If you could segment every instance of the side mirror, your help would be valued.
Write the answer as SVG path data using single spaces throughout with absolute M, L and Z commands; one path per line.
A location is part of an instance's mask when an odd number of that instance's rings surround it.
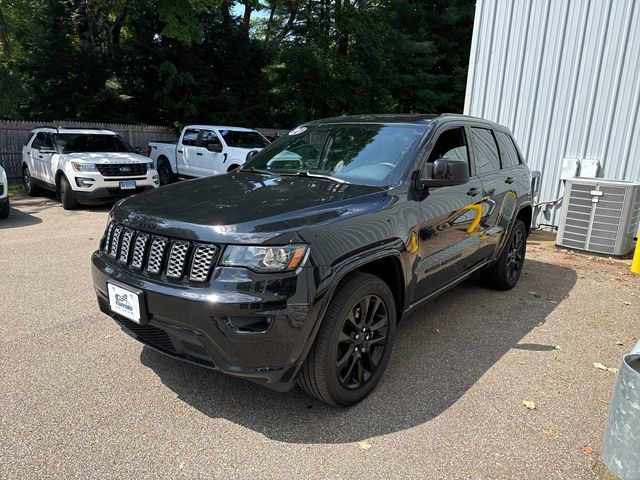
M 460 185 L 469 182 L 469 176 L 468 163 L 465 161 L 443 158 L 435 161 L 433 165 L 432 178 L 420 178 L 420 184 L 421 188 L 437 187 L 444 186 Z
M 206 145 L 206 149 L 211 152 L 217 153 L 221 153 L 222 151 L 222 145 L 220 144 L 216 144 L 210 143 Z
M 42 145 L 44 146 L 39 147 L 39 152 L 45 154 L 49 154 L 56 153 L 56 149 L 52 147 Z

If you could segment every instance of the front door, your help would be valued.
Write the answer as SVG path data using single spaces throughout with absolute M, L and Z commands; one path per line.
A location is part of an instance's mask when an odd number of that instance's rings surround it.
M 204 130 L 202 134 L 200 147 L 197 159 L 198 171 L 199 175 L 204 176 L 218 175 L 226 172 L 225 163 L 225 156 L 222 152 L 223 148 L 221 141 L 216 132 L 212 130 Z
M 200 134 L 200 130 L 196 129 L 186 129 L 177 147 L 176 158 L 178 174 L 189 176 L 197 176 L 197 154 L 199 150 L 198 143 L 198 138 Z
M 413 301 L 419 301 L 473 269 L 479 261 L 477 253 L 480 241 L 484 211 L 482 188 L 482 184 L 479 178 L 473 174 L 464 127 L 453 127 L 440 133 L 419 175 L 430 178 L 433 162 L 440 158 L 459 160 L 467 162 L 471 176 L 468 182 L 462 185 L 431 188 L 420 202 L 423 221 L 418 230 L 418 265 L 416 271 L 416 290 Z

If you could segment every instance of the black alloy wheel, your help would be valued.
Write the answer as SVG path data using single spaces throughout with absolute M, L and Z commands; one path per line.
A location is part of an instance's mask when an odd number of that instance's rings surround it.
M 377 295 L 367 295 L 357 302 L 346 315 L 338 341 L 336 356 L 336 370 L 341 385 L 348 389 L 354 389 L 363 386 L 373 375 L 381 362 L 386 347 L 389 319 L 385 302 Z
M 362 272 L 354 272 L 341 282 L 330 302 L 321 324 L 314 343 L 301 369 L 297 379 L 298 385 L 309 394 L 326 403 L 338 406 L 349 406 L 358 403 L 371 393 L 382 377 L 391 354 L 396 330 L 397 315 L 394 297 L 387 283 L 377 276 Z
M 516 281 L 520 274 L 524 263 L 525 249 L 525 234 L 520 228 L 514 231 L 507 257 L 507 273 L 509 281 L 512 282 Z
M 500 255 L 492 265 L 482 272 L 482 278 L 487 285 L 495 289 L 506 290 L 513 288 L 517 283 L 524 267 L 526 252 L 527 228 L 522 220 L 516 219 Z

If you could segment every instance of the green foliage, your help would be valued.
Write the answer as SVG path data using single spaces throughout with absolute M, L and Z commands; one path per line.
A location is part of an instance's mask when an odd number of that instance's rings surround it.
M 0 9 L 0 118 L 59 119 L 176 124 L 203 122 L 289 127 L 312 118 L 358 113 L 460 111 L 462 107 L 475 1 L 467 0 L 239 0 L 49 0 L 3 0 Z

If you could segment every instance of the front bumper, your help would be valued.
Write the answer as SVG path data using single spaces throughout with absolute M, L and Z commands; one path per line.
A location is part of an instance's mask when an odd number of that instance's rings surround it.
M 176 358 L 264 384 L 276 390 L 285 391 L 293 387 L 296 375 L 310 344 L 319 313 L 319 305 L 313 306 L 312 267 L 305 267 L 296 273 L 273 275 L 258 274 L 242 268 L 215 267 L 210 283 L 204 286 L 168 283 L 131 271 L 99 252 L 92 255 L 92 275 L 100 309 L 115 320 L 126 333 L 159 351 Z M 142 292 L 140 296 L 144 320 L 138 324 L 110 311 L 107 282 Z
M 115 202 L 126 197 L 156 188 L 155 186 L 138 186 L 134 189 L 126 190 L 122 190 L 117 186 L 113 187 L 94 188 L 88 191 L 80 190 L 74 191 L 74 195 L 78 202 L 85 205 L 95 205 Z

